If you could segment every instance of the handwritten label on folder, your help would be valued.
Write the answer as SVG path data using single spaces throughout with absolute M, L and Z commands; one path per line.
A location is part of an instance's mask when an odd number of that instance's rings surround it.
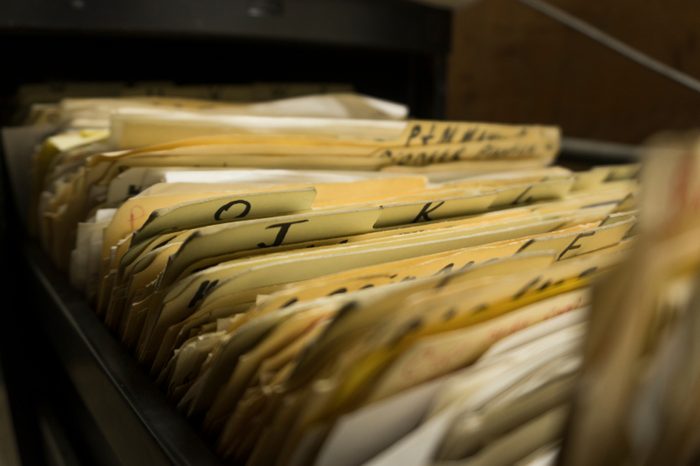
M 447 163 L 468 160 L 487 160 L 545 158 L 553 157 L 558 148 L 559 133 L 555 128 L 539 127 L 532 128 L 516 126 L 463 123 L 438 123 L 417 121 L 408 127 L 403 138 L 405 142 L 399 146 L 379 149 L 374 155 L 384 158 L 397 165 L 421 166 L 438 163 Z

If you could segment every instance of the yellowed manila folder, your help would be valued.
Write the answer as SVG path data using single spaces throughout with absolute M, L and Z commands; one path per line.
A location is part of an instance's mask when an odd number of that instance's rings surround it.
M 117 210 L 111 222 L 104 232 L 100 270 L 101 279 L 100 298 L 107 292 L 106 282 L 111 269 L 110 264 L 118 265 L 121 258 L 130 244 L 129 240 L 113 253 L 112 249 L 118 241 L 126 238 L 128 234 L 138 229 L 137 233 L 134 237 L 140 240 L 168 229 L 184 229 L 219 222 L 229 222 L 244 218 L 258 218 L 309 210 L 315 194 L 312 188 L 293 191 L 229 193 L 225 196 L 200 193 L 185 197 L 171 196 L 138 196 L 129 200 Z M 178 202 L 176 206 L 165 212 L 157 207 L 171 205 Z M 98 301 L 98 310 L 103 308 L 104 298 Z M 234 210 L 236 215 L 230 216 Z
M 190 214 L 207 215 L 209 206 L 214 209 L 210 224 L 225 221 L 224 211 L 217 214 L 219 208 L 225 208 L 226 202 L 221 205 L 215 205 L 223 195 L 241 195 L 239 204 L 244 206 L 246 193 L 257 193 L 258 203 L 262 202 L 260 214 L 256 214 L 257 209 L 244 209 L 241 213 L 250 218 L 308 210 L 311 205 L 311 200 L 307 203 L 294 203 L 295 196 L 284 197 L 286 192 L 316 189 L 320 191 L 319 205 L 331 205 L 348 203 L 346 199 L 357 198 L 357 202 L 379 198 L 386 195 L 412 192 L 423 187 L 426 181 L 420 177 L 394 177 L 388 180 L 380 179 L 363 180 L 358 183 L 320 183 L 316 187 L 302 184 L 263 186 L 248 186 L 224 185 L 225 192 L 218 193 L 210 191 L 217 185 L 205 185 L 202 191 L 188 189 L 180 194 L 177 189 L 180 185 L 165 185 L 161 188 L 157 185 L 139 195 L 128 200 L 119 208 L 109 227 L 105 232 L 103 251 L 103 263 L 107 260 L 108 251 L 116 242 L 143 225 L 157 209 L 176 205 L 184 202 L 211 199 L 212 206 L 205 204 L 194 204 L 190 207 L 182 206 L 185 211 L 178 219 Z M 263 191 L 272 191 L 267 196 Z M 359 190 L 360 196 L 354 194 Z M 184 224 L 182 230 L 189 226 Z M 279 206 L 274 205 L 278 201 Z
M 247 262 L 281 266 L 283 263 L 302 280 L 304 274 L 315 276 L 328 272 L 405 258 L 418 253 L 438 252 L 471 245 L 482 244 L 507 238 L 513 238 L 531 231 L 535 233 L 552 230 L 562 223 L 560 219 L 541 221 L 534 221 L 529 224 L 519 222 L 517 226 L 490 231 L 488 226 L 472 229 L 471 235 L 455 235 L 450 232 L 438 232 L 438 236 L 434 239 L 417 236 L 410 243 L 408 237 L 401 240 L 395 247 L 381 248 L 381 243 L 362 245 L 346 245 L 332 249 L 328 247 L 303 252 L 303 258 L 295 258 L 298 254 L 289 256 L 288 262 L 284 260 L 284 253 L 251 259 Z M 213 300 L 220 296 L 226 296 L 236 292 L 243 283 L 223 281 L 227 276 L 232 278 L 246 270 L 246 262 L 234 261 L 230 264 L 224 263 L 191 276 L 170 291 L 164 301 L 168 309 L 186 309 L 187 303 L 198 304 L 201 299 Z M 316 256 L 325 264 L 322 270 L 318 264 L 310 265 Z M 222 284 L 214 287 L 205 285 L 210 283 Z M 305 264 L 303 269 L 292 264 Z M 287 282 L 292 281 L 291 275 L 287 275 Z M 334 262 L 331 252 L 338 258 Z M 271 274 L 266 279 L 272 279 Z
M 542 222 L 536 220 L 528 224 L 519 222 L 511 228 L 500 229 L 488 226 L 470 228 L 460 233 L 448 230 L 444 232 L 438 231 L 431 235 L 416 234 L 399 237 L 393 243 L 388 241 L 384 247 L 381 241 L 375 244 L 369 243 L 361 249 L 351 243 L 343 247 L 322 248 L 317 251 L 312 251 L 302 254 L 310 259 L 315 255 L 324 256 L 336 250 L 339 258 L 353 253 L 364 254 L 369 263 L 353 262 L 356 266 L 402 259 L 417 254 L 433 253 L 472 245 L 483 244 L 508 238 L 515 238 L 527 234 L 536 234 L 556 228 L 562 223 L 561 218 Z M 572 254 L 578 250 L 587 251 L 613 244 L 619 241 L 630 227 L 631 223 L 620 224 L 618 229 L 601 230 L 602 236 L 592 233 L 581 234 L 574 231 L 572 235 L 540 239 L 546 243 L 539 244 L 540 238 L 522 243 L 518 248 L 537 250 L 543 247 L 554 247 L 561 248 L 562 253 Z M 166 303 L 176 299 L 179 304 L 172 303 L 179 308 L 184 302 L 191 302 L 205 282 L 221 281 L 233 276 L 245 267 L 244 262 L 234 261 L 229 265 L 224 263 L 194 275 L 174 288 L 165 299 Z M 275 255 L 254 260 L 260 264 L 283 260 L 284 255 Z M 228 294 L 225 287 L 214 294 L 209 300 Z M 368 247 L 367 253 L 361 252 Z
M 497 222 L 506 219 L 514 225 L 530 221 L 532 214 L 528 209 L 517 209 L 507 212 L 496 212 L 487 214 L 480 218 L 468 218 L 424 224 L 396 229 L 388 229 L 365 234 L 350 236 L 345 236 L 330 240 L 318 240 L 276 247 L 275 251 L 281 251 L 298 248 L 316 248 L 327 245 L 379 240 L 398 234 L 414 234 L 422 231 L 431 232 L 436 232 L 454 227 L 481 224 L 487 225 L 491 222 Z M 175 242 L 182 243 L 192 232 L 188 230 L 177 234 L 162 235 L 156 239 L 152 240 L 144 250 L 139 252 L 145 254 L 157 246 Z M 127 262 L 121 261 L 125 271 L 129 269 L 131 263 L 136 260 L 136 255 L 132 254 L 133 247 L 125 254 L 124 258 Z M 249 255 L 255 255 L 268 249 L 260 249 L 239 253 L 234 256 Z M 119 277 L 125 276 L 120 267 Z
M 587 236 L 594 237 L 594 235 L 583 235 L 579 237 L 579 233 L 577 229 L 573 229 L 571 233 L 566 233 L 562 230 L 562 235 L 555 235 L 550 238 L 545 235 L 541 240 L 533 241 L 531 240 L 527 241 L 523 240 L 523 242 L 517 246 L 520 248 L 533 248 L 529 250 L 540 250 L 543 248 L 549 248 L 554 247 L 563 251 L 572 244 L 574 244 L 574 248 L 569 248 L 573 252 L 581 248 L 581 252 L 590 250 L 586 248 L 594 248 L 592 249 L 603 247 L 606 245 L 613 244 L 619 240 L 619 236 L 624 235 L 627 228 L 629 228 L 629 225 L 620 225 L 619 229 L 610 230 L 610 237 L 608 240 L 606 235 L 599 236 L 600 240 L 591 237 L 591 246 L 585 246 L 585 242 L 582 238 Z M 173 297 L 177 296 L 183 304 L 186 300 L 191 302 L 190 298 L 191 294 L 182 295 L 182 291 L 184 289 L 181 284 L 178 291 L 173 290 L 172 295 Z M 265 263 L 272 261 L 279 261 L 278 255 L 268 257 L 264 257 L 256 260 L 256 262 Z M 208 282 L 215 280 L 214 276 L 207 272 L 207 277 L 205 281 Z M 236 269 L 231 269 L 230 273 L 236 270 L 244 270 L 240 267 L 245 267 L 245 262 L 239 264 Z M 354 247 L 346 247 L 338 252 L 350 252 Z M 422 242 L 424 243 L 419 243 L 423 249 L 423 252 L 427 252 L 426 248 L 428 243 Z M 201 286 L 197 287 L 190 283 L 190 286 L 193 290 L 201 288 Z M 211 270 L 215 272 L 219 269 L 226 270 L 226 268 L 217 267 Z M 325 250 L 322 249 L 317 251 L 320 254 L 326 254 Z M 179 298 L 182 296 L 188 297 L 183 301 Z M 221 275 L 216 278 L 217 281 L 223 278 Z M 376 255 L 376 260 L 384 256 Z M 166 298 L 166 303 L 168 302 L 173 298 Z M 416 237 L 416 240 L 423 240 L 419 237 Z M 514 230 L 512 234 L 518 235 Z M 483 239 L 490 238 L 490 236 L 488 236 Z M 378 247 L 382 243 L 377 243 Z M 315 254 L 313 251 L 309 254 Z M 386 253 L 381 253 L 382 255 L 386 255 Z M 454 242 L 454 238 L 450 241 Z M 225 294 L 221 294 L 222 298 Z M 590 227 L 595 229 L 595 226 Z M 601 230 L 602 232 L 607 230 Z M 478 231 L 474 232 L 478 234 Z M 392 257 L 391 255 L 386 257 Z M 225 293 L 227 292 L 221 290 Z M 475 236 L 474 240 L 476 240 Z

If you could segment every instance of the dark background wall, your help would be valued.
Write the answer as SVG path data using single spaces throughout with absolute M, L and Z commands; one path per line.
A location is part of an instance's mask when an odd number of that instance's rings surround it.
M 515 0 L 482 0 L 457 11 L 453 19 L 453 46 L 449 69 L 447 114 L 448 118 L 519 122 L 557 123 L 562 126 L 566 135 L 614 141 L 636 143 L 661 129 L 682 129 L 700 126 L 700 95 L 639 66 L 587 38 L 520 4 Z M 692 0 L 547 0 L 552 4 L 588 22 L 661 61 L 700 78 L 700 5 Z

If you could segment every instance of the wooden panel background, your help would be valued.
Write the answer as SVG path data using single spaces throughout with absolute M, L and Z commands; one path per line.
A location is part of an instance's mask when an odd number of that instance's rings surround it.
M 566 135 L 622 142 L 637 143 L 661 129 L 681 129 L 700 127 L 700 95 L 650 71 L 513 0 L 482 0 L 457 11 L 454 16 L 453 45 L 449 68 L 447 114 L 449 118 L 494 121 L 561 124 Z M 700 78 L 700 3 L 692 0 L 548 0 L 553 4 L 581 18 L 665 63 Z

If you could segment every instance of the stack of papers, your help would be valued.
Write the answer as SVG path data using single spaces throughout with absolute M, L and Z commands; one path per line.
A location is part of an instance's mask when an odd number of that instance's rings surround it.
M 580 345 L 590 304 L 589 284 L 625 257 L 635 233 L 638 165 L 605 166 L 578 173 L 552 165 L 559 147 L 559 130 L 553 127 L 397 119 L 396 104 L 345 94 L 342 102 L 356 113 L 346 116 L 299 116 L 298 106 L 320 108 L 333 96 L 309 97 L 287 107 L 268 102 L 271 114 L 258 110 L 143 100 L 136 107 L 128 100 L 78 101 L 66 106 L 65 127 L 42 142 L 34 156 L 31 228 L 57 266 L 64 269 L 107 325 L 159 384 L 168 398 L 210 439 L 224 459 L 251 464 L 502 464 L 547 462 L 555 458 L 575 375 L 581 363 Z M 97 106 L 92 119 L 110 124 L 90 127 L 82 117 Z

